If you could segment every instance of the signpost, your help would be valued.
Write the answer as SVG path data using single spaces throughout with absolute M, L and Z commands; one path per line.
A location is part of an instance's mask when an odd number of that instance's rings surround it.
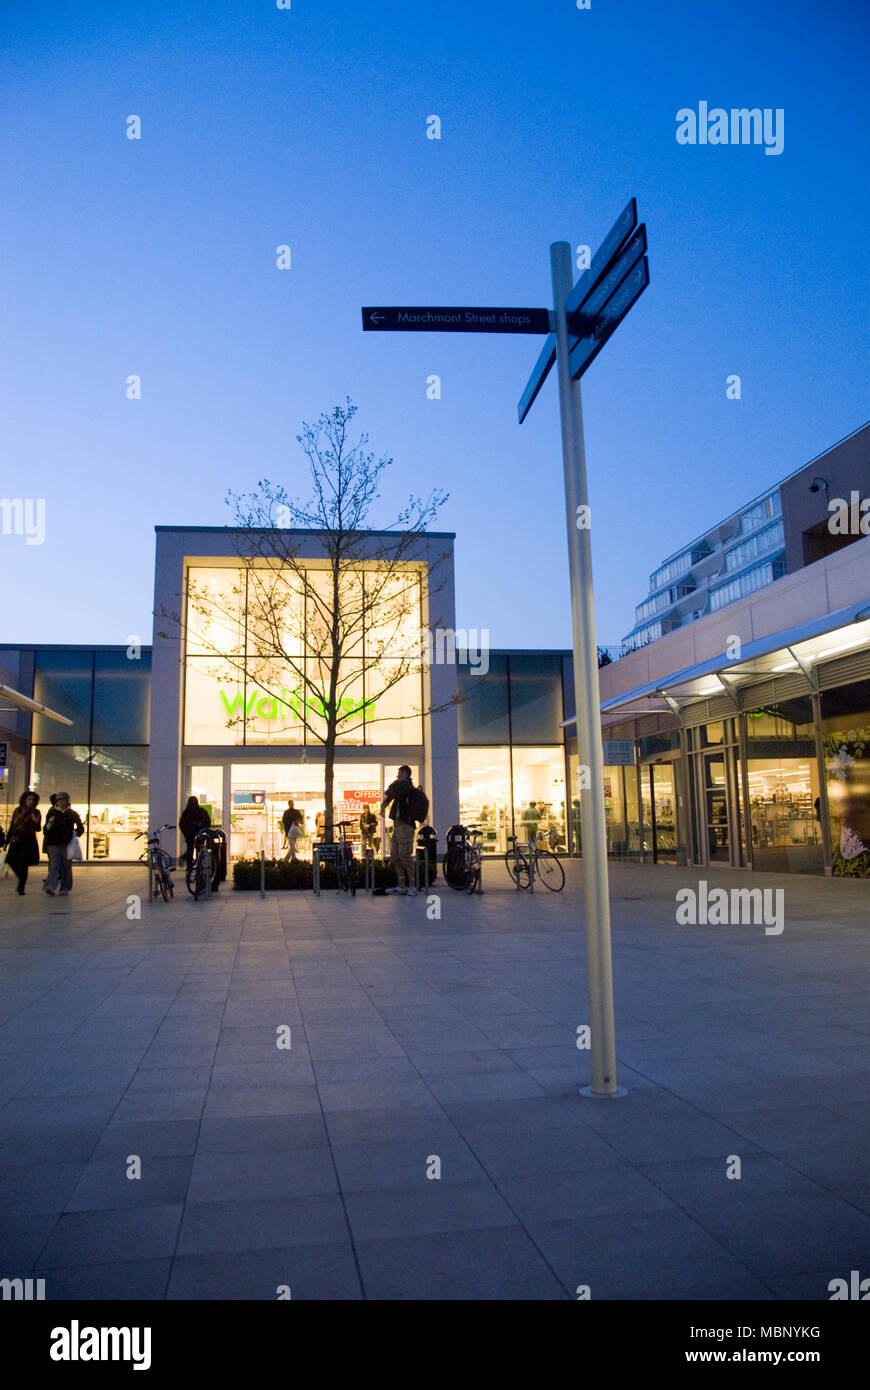
M 548 334 L 552 325 L 550 311 L 541 308 L 421 307 L 363 307 L 362 312 L 363 331 L 435 331 Z
M 580 1093 L 598 1099 L 625 1095 L 616 1078 L 609 896 L 599 688 L 586 465 L 579 380 L 650 281 L 645 226 L 638 227 L 636 201 L 631 198 L 575 286 L 571 248 L 565 241 L 550 246 L 554 310 L 441 308 L 437 309 L 363 308 L 363 329 L 547 333 L 547 338 L 518 405 L 518 420 L 522 424 L 554 364 L 558 375 L 571 590 L 578 763 L 589 770 L 580 787 L 591 1045 L 591 1084 Z

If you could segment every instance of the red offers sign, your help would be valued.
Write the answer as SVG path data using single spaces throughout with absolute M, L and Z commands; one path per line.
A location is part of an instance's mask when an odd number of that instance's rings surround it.
M 336 806 L 342 817 L 360 816 L 367 806 L 374 805 L 376 814 L 381 798 L 381 793 L 376 787 L 360 789 L 349 789 L 342 792 L 342 799 Z

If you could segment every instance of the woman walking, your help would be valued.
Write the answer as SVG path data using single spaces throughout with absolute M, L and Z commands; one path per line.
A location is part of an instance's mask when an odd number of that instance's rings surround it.
M 29 868 L 39 862 L 40 854 L 37 835 L 42 823 L 41 813 L 38 809 L 39 795 L 32 791 L 27 791 L 20 797 L 18 806 L 13 814 L 8 833 L 7 865 L 16 875 L 18 879 L 17 895 L 24 895 Z
M 50 869 L 49 877 L 44 887 L 46 892 L 53 897 L 58 892 L 64 897 L 73 889 L 72 864 L 68 851 L 74 837 L 84 836 L 85 831 L 78 813 L 71 807 L 69 795 L 65 792 L 59 792 L 52 799 L 54 803 L 46 818 L 44 844 L 49 859 Z

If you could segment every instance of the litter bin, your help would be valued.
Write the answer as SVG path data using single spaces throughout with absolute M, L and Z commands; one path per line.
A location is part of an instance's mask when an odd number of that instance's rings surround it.
M 433 827 L 426 825 L 419 830 L 417 838 L 417 848 L 424 850 L 428 864 L 428 880 L 429 884 L 433 883 L 437 876 L 437 833 Z M 421 877 L 421 885 L 423 881 Z
M 215 828 L 211 831 L 212 843 L 212 851 L 216 860 L 217 870 L 214 882 L 216 886 L 227 879 L 227 837 L 222 830 Z

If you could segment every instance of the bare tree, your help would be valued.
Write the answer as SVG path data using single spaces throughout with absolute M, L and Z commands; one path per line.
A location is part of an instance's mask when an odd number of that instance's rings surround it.
M 313 494 L 308 502 L 290 499 L 284 487 L 263 479 L 251 493 L 227 495 L 234 512 L 239 567 L 218 592 L 214 584 L 189 582 L 186 614 L 170 615 L 188 635 L 194 634 L 197 651 L 215 655 L 222 675 L 231 671 L 264 693 L 273 733 L 289 730 L 306 741 L 323 744 L 325 767 L 325 838 L 333 839 L 333 793 L 336 744 L 373 723 L 376 704 L 410 675 L 419 675 L 427 655 L 426 640 L 420 629 L 421 600 L 442 586 L 436 572 L 447 551 L 429 568 L 419 560 L 419 540 L 447 498 L 434 489 L 425 500 L 412 496 L 386 529 L 367 530 L 370 512 L 379 497 L 380 479 L 393 460 L 369 452 L 367 434 L 351 444 L 347 431 L 358 409 L 349 400 L 307 425 L 296 438 L 309 462 Z M 227 707 L 228 728 L 248 720 L 248 711 L 243 700 L 241 709 Z M 421 702 L 393 719 L 420 718 L 425 712 Z M 323 558 L 312 560 L 311 539 L 317 539 Z

